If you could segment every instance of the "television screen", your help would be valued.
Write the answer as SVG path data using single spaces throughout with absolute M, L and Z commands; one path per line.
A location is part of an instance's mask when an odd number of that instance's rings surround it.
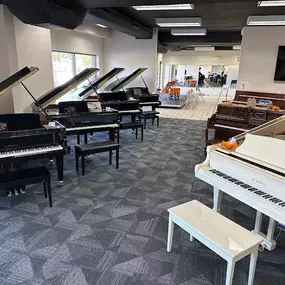
M 274 80 L 277 81 L 285 81 L 285 46 L 279 46 L 279 49 L 278 54 L 276 67 Z

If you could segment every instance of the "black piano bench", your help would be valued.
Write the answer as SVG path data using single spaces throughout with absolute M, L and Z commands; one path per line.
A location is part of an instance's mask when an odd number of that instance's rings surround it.
M 88 144 L 76 145 L 75 148 L 76 168 L 77 172 L 79 169 L 79 157 L 81 157 L 82 167 L 82 175 L 85 175 L 85 157 L 88 155 L 97 153 L 108 152 L 109 150 L 109 163 L 112 164 L 112 151 L 115 150 L 116 152 L 116 167 L 118 170 L 119 166 L 119 147 L 121 146 L 113 141 L 109 140 L 107 141 L 97 142 Z
M 152 121 L 152 125 L 154 125 L 154 121 L 156 118 L 157 122 L 157 127 L 159 127 L 159 112 L 157 111 L 144 111 L 146 112 L 142 112 L 142 115 L 141 113 L 139 117 L 141 122 L 142 118 L 144 121 L 144 128 L 146 128 L 146 121 L 149 119 L 153 120 Z
M 38 183 L 43 183 L 45 197 L 46 199 L 48 194 L 50 208 L 51 206 L 52 208 L 52 200 L 50 174 L 46 167 L 39 167 L 37 168 L 33 168 L 16 171 L 11 172 L 7 172 L 1 178 L 0 185 L 0 189 L 6 189 L 17 188 Z
M 122 130 L 126 129 L 130 129 L 134 130 L 135 128 L 136 140 L 138 137 L 138 130 L 140 127 L 141 131 L 141 142 L 143 142 L 143 129 L 144 125 L 140 122 L 128 122 L 124 123 L 120 123 L 120 129 Z

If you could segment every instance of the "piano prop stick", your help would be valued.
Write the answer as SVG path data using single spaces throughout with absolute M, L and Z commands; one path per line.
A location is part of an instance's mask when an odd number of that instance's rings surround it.
M 111 80 L 115 77 L 117 77 L 121 72 L 125 70 L 124 68 L 115 68 L 113 69 L 105 75 L 96 80 L 94 81 L 96 82 L 90 82 L 90 86 L 89 86 L 86 88 L 80 93 L 79 92 L 79 97 L 83 98 L 84 99 L 88 99 L 88 97 L 95 93 L 98 96 L 97 91 L 102 88 Z
M 207 156 L 205 161 L 195 166 L 195 176 L 213 186 L 214 190 L 213 209 L 220 212 L 223 193 L 230 195 L 251 207 L 257 211 L 255 226 L 253 232 L 263 238 L 262 247 L 272 251 L 276 246 L 276 242 L 274 239 L 274 232 L 276 223 L 285 224 L 285 151 L 285 115 L 235 136 L 223 146 L 221 143 L 213 145 L 207 147 Z M 261 232 L 261 226 L 263 215 L 269 216 L 269 224 L 266 235 Z M 234 142 L 235 147 L 228 147 Z

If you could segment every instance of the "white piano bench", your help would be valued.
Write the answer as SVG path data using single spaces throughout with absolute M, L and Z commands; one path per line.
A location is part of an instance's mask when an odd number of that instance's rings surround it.
M 196 200 L 194 200 L 169 209 L 169 223 L 168 232 L 167 251 L 170 252 L 172 247 L 174 224 L 178 225 L 190 235 L 190 241 L 194 241 L 194 238 L 198 240 L 210 249 L 223 258 L 228 262 L 226 277 L 226 285 L 231 285 L 233 281 L 234 270 L 236 262 L 250 255 L 250 263 L 248 285 L 253 285 L 259 245 L 262 240 L 260 236 L 250 232 L 244 228 L 202 204 Z

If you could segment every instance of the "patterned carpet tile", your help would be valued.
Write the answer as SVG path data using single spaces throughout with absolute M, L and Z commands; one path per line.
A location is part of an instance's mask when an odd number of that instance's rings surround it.
M 121 132 L 120 169 L 116 170 L 114 166 L 108 164 L 108 155 L 104 153 L 88 157 L 86 161 L 86 176 L 82 177 L 75 169 L 74 154 L 65 156 L 65 185 L 58 189 L 55 166 L 49 165 L 52 173 L 53 197 L 53 207 L 49 208 L 40 185 L 35 185 L 28 188 L 26 194 L 10 198 L 0 197 L 0 285 L 85 285 L 89 284 L 108 285 L 221 285 L 225 283 L 226 262 L 197 241 L 191 243 L 187 234 L 176 226 L 174 233 L 173 250 L 169 254 L 166 250 L 168 219 L 167 209 L 195 198 L 208 206 L 212 205 L 212 187 L 194 177 L 194 166 L 204 160 L 204 121 L 177 120 L 162 118 L 160 128 L 148 126 L 145 133 L 145 140 L 142 144 L 129 130 Z M 254 285 L 285 285 L 285 238 L 283 233 L 280 237 L 276 251 L 259 253 L 255 282 Z M 249 229 L 253 228 L 255 211 L 226 195 L 222 207 L 222 213 L 239 224 Z M 245 259 L 237 264 L 233 285 L 247 284 L 249 260 Z M 103 139 L 107 136 L 102 134 L 94 139 Z

